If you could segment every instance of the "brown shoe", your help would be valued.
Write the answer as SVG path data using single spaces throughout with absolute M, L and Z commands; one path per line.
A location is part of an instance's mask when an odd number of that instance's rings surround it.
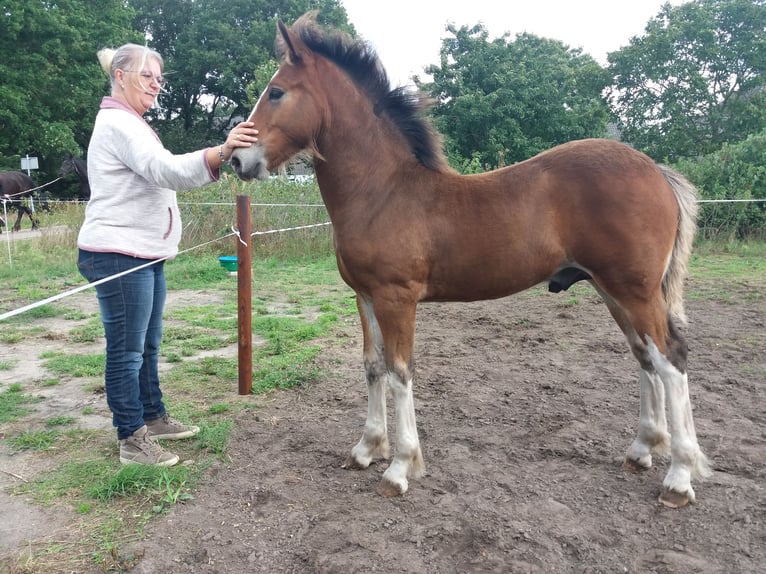
M 138 464 L 162 466 L 173 466 L 179 461 L 179 457 L 172 453 L 165 451 L 160 445 L 150 438 L 146 424 L 136 431 L 129 437 L 120 441 L 120 462 L 125 465 L 132 464 Z
M 148 435 L 154 439 L 175 440 L 187 438 L 191 437 L 197 434 L 200 430 L 198 426 L 185 425 L 166 414 L 161 418 L 151 421 L 146 421 L 146 425 L 148 429 Z

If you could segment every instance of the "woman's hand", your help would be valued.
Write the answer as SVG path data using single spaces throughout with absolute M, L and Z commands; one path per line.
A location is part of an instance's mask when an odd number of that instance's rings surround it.
M 258 130 L 253 127 L 254 123 L 246 121 L 240 123 L 233 128 L 228 135 L 227 139 L 221 147 L 225 161 L 229 160 L 234 150 L 239 147 L 248 147 L 257 141 Z

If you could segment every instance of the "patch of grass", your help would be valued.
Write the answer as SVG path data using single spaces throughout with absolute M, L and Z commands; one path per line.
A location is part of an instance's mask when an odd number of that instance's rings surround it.
M 92 355 L 86 355 L 70 354 L 59 352 L 45 352 L 41 356 L 44 360 L 44 367 L 54 373 L 59 374 L 64 374 L 76 377 L 95 377 L 103 374 L 105 367 L 105 356 L 103 353 Z
M 22 341 L 24 336 L 22 332 L 12 329 L 4 329 L 0 334 L 0 343 L 7 344 L 13 344 Z
M 169 467 L 157 467 L 149 465 L 125 465 L 116 473 L 103 476 L 87 490 L 87 496 L 102 502 L 120 498 L 139 495 L 143 498 L 148 498 L 160 504 L 165 503 L 173 504 L 180 500 L 191 472 L 190 468 L 185 466 Z
M 8 443 L 14 451 L 30 450 L 39 451 L 45 451 L 51 448 L 61 434 L 57 430 L 33 430 L 23 432 L 17 436 L 7 439 Z
M 75 327 L 68 332 L 68 339 L 74 343 L 88 343 L 93 342 L 104 335 L 102 322 L 101 322 L 100 318 L 93 318 L 84 325 Z
M 298 387 L 318 378 L 319 372 L 312 360 L 320 353 L 321 347 L 307 345 L 291 353 L 263 357 L 254 363 L 252 382 L 252 393 L 264 392 L 271 389 Z
M 3 359 L 1 360 L 0 361 L 0 371 L 8 371 L 14 368 L 15 366 L 18 362 L 18 360 L 14 359 Z
M 35 319 L 56 317 L 62 315 L 63 313 L 61 309 L 51 304 L 46 304 L 27 311 L 24 315 L 29 319 Z M 27 294 L 29 300 L 39 300 L 45 298 L 45 292 L 42 290 L 31 290 Z
M 233 426 L 233 421 L 226 419 L 219 420 L 219 422 L 202 427 L 197 442 L 198 448 L 202 449 L 219 456 L 225 453 Z
M 21 386 L 17 384 L 13 384 L 6 390 L 0 394 L 0 423 L 6 423 L 20 418 L 31 412 L 31 409 L 27 406 L 35 403 L 40 402 L 41 398 L 21 393 Z
M 198 328 L 189 326 L 179 327 L 169 326 L 164 330 L 162 352 L 164 356 L 168 357 L 172 355 L 191 356 L 198 351 L 219 349 L 237 342 L 237 334 L 236 325 L 234 328 L 222 329 L 218 332 L 202 331 Z
M 57 426 L 64 426 L 73 424 L 77 422 L 76 416 L 60 416 L 52 417 L 46 420 L 45 424 L 50 427 Z
M 210 406 L 208 410 L 208 414 L 216 415 L 225 413 L 230 409 L 229 405 L 225 404 L 216 404 Z
M 766 283 L 766 259 L 759 257 L 760 250 L 751 251 L 745 248 L 744 253 L 711 252 L 693 253 L 690 263 L 690 276 L 695 282 L 686 292 L 686 297 L 692 300 L 711 299 L 735 304 L 741 301 L 751 303 L 765 298 L 763 287 Z
M 222 304 L 215 304 L 200 306 L 189 306 L 171 312 L 166 316 L 170 319 L 184 322 L 186 326 L 171 328 L 169 334 L 172 340 L 186 340 L 191 339 L 199 335 L 199 329 L 219 330 L 225 332 L 230 332 L 233 328 L 236 332 L 238 316 L 237 312 L 236 295 L 232 294 L 232 300 Z
M 230 389 L 236 386 L 236 382 L 238 378 L 238 367 L 237 358 L 207 357 L 197 360 L 187 360 L 173 364 L 173 368 L 165 373 L 163 386 L 167 388 L 167 395 L 178 398 L 180 394 L 186 399 L 204 401 L 219 394 L 222 389 Z
M 67 320 L 82 320 L 88 317 L 89 315 L 77 309 L 73 309 L 65 312 L 63 318 Z

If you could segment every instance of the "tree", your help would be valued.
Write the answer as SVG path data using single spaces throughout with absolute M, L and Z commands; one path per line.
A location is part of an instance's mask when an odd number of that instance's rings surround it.
M 40 176 L 48 177 L 56 172 L 63 153 L 68 151 L 79 155 L 87 145 L 100 98 L 103 96 L 107 80 L 96 59 L 96 51 L 107 42 L 137 40 L 130 26 L 131 13 L 121 0 L 102 0 L 98 2 L 79 0 L 59 0 L 55 2 L 24 0 L 5 0 L 0 18 L 0 93 L 0 156 L 7 158 L 6 164 L 15 163 L 14 169 L 19 169 L 18 157 L 27 154 L 38 157 L 41 165 Z
M 678 6 L 665 5 L 647 25 L 643 36 L 633 38 L 628 46 L 608 55 L 608 69 L 615 78 L 610 100 L 623 132 L 623 138 L 657 160 L 666 161 L 706 154 L 720 148 L 723 143 L 741 141 L 749 134 L 761 131 L 766 125 L 766 0 L 697 0 Z
M 207 143 L 217 142 L 236 117 L 246 116 L 258 94 L 276 70 L 273 47 L 276 30 L 276 18 L 281 18 L 288 25 L 309 9 L 319 9 L 321 21 L 336 26 L 346 25 L 346 13 L 337 0 L 229 0 L 223 4 L 220 0 L 129 0 L 136 13 L 133 25 L 145 34 L 148 44 L 162 54 L 165 61 L 165 75 L 169 82 L 166 93 L 160 97 L 160 107 L 150 112 L 166 146 L 175 151 L 189 151 Z
M 593 58 L 556 40 L 545 39 L 529 34 L 519 34 L 514 41 L 508 41 L 508 34 L 489 42 L 487 30 L 481 25 L 457 28 L 451 24 L 446 30 L 452 35 L 442 41 L 440 66 L 430 66 L 425 71 L 433 77 L 433 82 L 425 84 L 416 78 L 416 84 L 437 101 L 433 111 L 436 124 L 446 137 L 446 146 L 452 163 L 464 171 L 493 168 L 522 160 L 560 143 L 580 138 L 605 135 L 609 109 L 600 94 L 610 82 L 604 71 Z

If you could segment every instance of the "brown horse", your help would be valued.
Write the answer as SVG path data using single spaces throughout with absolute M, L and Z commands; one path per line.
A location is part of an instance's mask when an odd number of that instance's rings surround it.
M 27 215 L 32 224 L 32 229 L 36 229 L 39 223 L 34 214 L 33 205 L 27 205 L 26 198 L 32 198 L 35 186 L 34 181 L 25 173 L 17 171 L 4 172 L 0 174 L 0 200 L 5 205 L 17 210 L 17 218 L 12 231 L 19 231 L 21 227 L 21 222 L 24 215 Z M 5 223 L 0 213 L 0 234 Z
M 640 366 L 640 415 L 637 436 L 627 452 L 625 467 L 633 471 L 650 468 L 653 452 L 671 453 L 671 462 L 659 499 L 673 508 L 695 500 L 690 479 L 710 472 L 695 435 L 686 374 L 687 345 L 675 323 L 683 320 L 682 285 L 696 227 L 696 196 L 694 188 L 681 176 L 620 142 L 593 139 L 566 143 L 516 165 L 478 175 L 463 176 L 449 168 L 431 125 L 422 117 L 423 97 L 401 88 L 390 90 L 388 78 L 374 52 L 364 43 L 321 29 L 310 12 L 289 28 L 279 21 L 276 48 L 282 64 L 264 91 L 249 118 L 260 131 L 256 144 L 235 150 L 231 162 L 241 179 L 263 178 L 298 153 L 312 153 L 317 181 L 333 225 L 337 263 L 342 277 L 355 292 L 364 335 L 363 353 L 368 389 L 368 416 L 361 439 L 353 448 L 344 467 L 366 469 L 376 457 L 389 457 L 385 385 L 391 390 L 396 410 L 395 453 L 377 490 L 384 495 L 399 495 L 408 489 L 408 477 L 420 477 L 424 471 L 413 402 L 413 345 L 417 303 L 424 301 L 469 301 L 504 297 L 546 281 L 551 292 L 563 291 L 581 279 L 592 283 L 623 332 Z

